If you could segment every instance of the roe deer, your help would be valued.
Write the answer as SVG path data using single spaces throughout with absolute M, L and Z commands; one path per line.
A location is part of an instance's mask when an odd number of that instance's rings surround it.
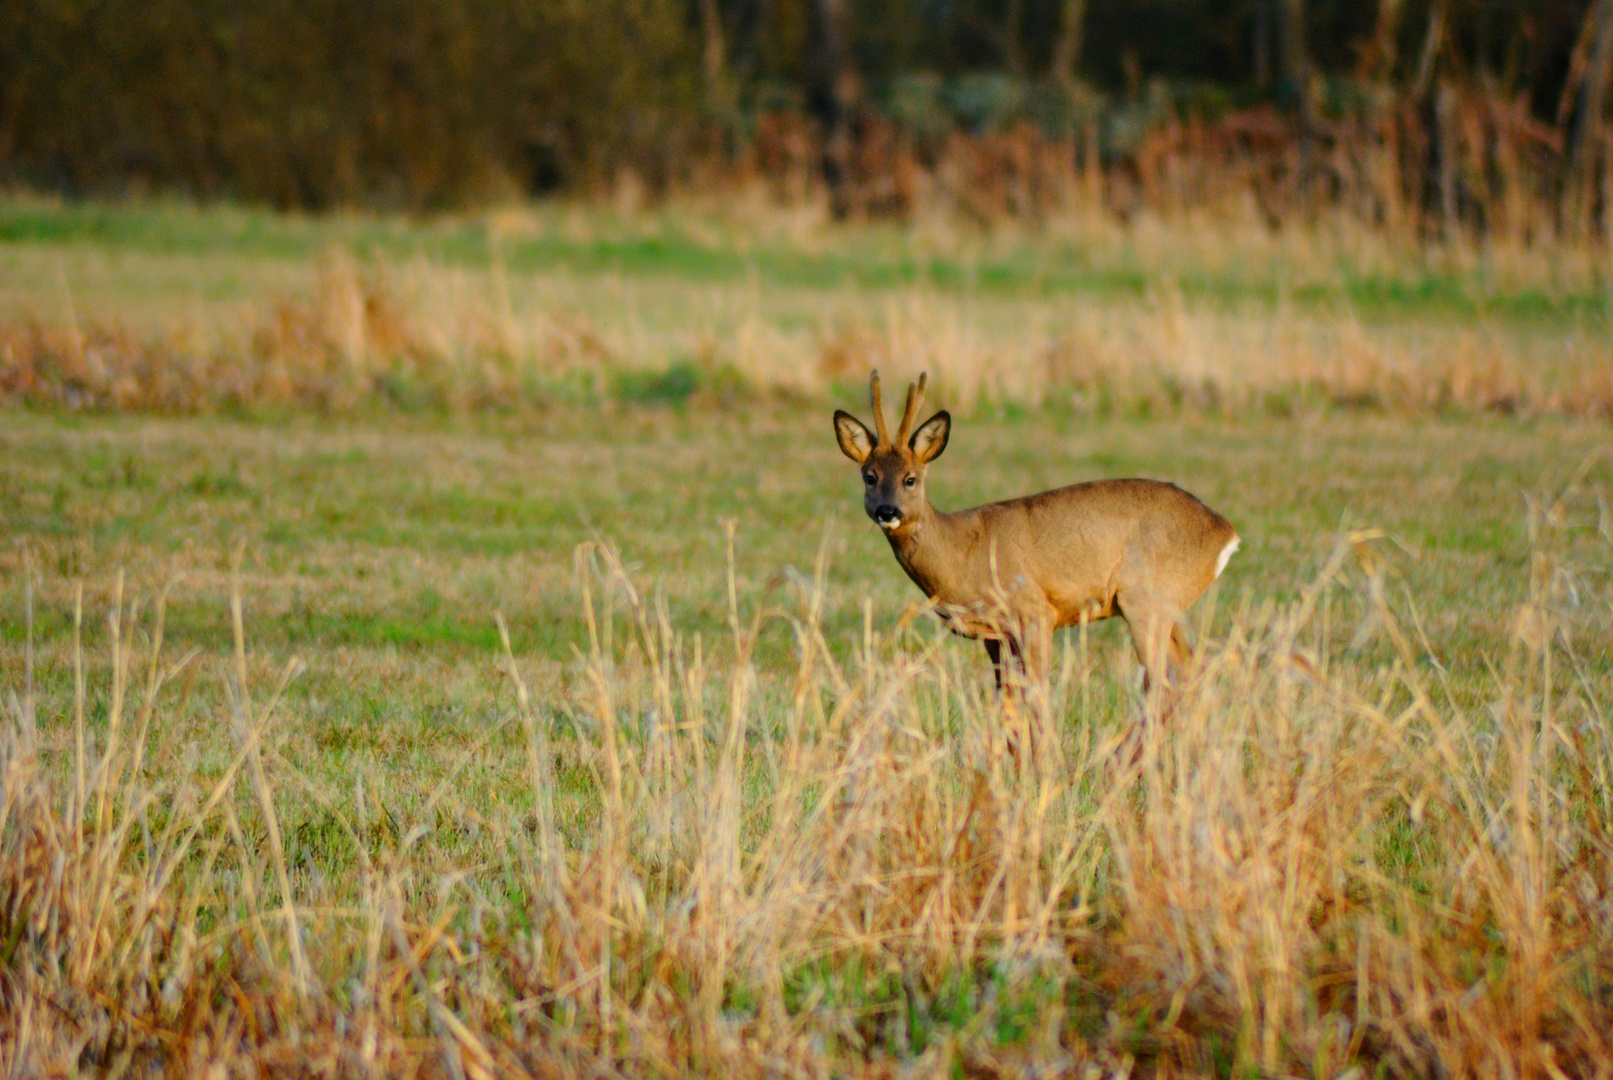
M 1149 687 L 1165 689 L 1171 661 L 1184 668 L 1191 655 L 1179 624 L 1183 613 L 1221 573 L 1241 541 L 1230 523 L 1190 494 L 1169 483 L 1140 479 L 1098 480 L 952 513 L 935 510 L 925 494 L 926 467 L 948 446 L 950 414 L 942 410 L 914 428 L 927 377 L 909 387 L 904 415 L 894 441 L 887 432 L 877 371 L 870 381 L 876 433 L 842 409 L 833 416 L 839 447 L 862 468 L 866 513 L 884 530 L 899 563 L 955 633 L 983 639 L 1002 687 L 1001 646 L 1006 642 L 1032 679 L 1048 677 L 1054 628 L 1120 615 L 1127 623 Z

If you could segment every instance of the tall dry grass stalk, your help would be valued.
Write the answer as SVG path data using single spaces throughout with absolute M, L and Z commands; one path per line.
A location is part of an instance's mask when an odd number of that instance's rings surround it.
M 997 697 L 973 654 L 906 615 L 890 631 L 869 611 L 859 641 L 825 640 L 826 569 L 781 572 L 766 593 L 745 596 L 728 576 L 726 641 L 691 640 L 606 546 L 580 548 L 575 570 L 587 640 L 563 689 L 533 689 L 505 633 L 503 660 L 526 785 L 488 794 L 473 813 L 460 774 L 494 750 L 474 746 L 389 840 L 376 827 L 376 804 L 410 780 L 355 775 L 351 792 L 325 788 L 275 752 L 274 728 L 292 723 L 289 664 L 268 694 L 250 695 L 238 597 L 226 693 L 209 704 L 230 748 L 209 779 L 169 765 L 192 738 L 170 686 L 198 657 L 173 657 L 162 641 L 162 610 L 117 589 L 105 628 L 108 685 L 41 709 L 30 624 L 0 755 L 0 1071 L 7 1075 L 804 1075 L 1129 1075 L 1139 1066 L 1176 1074 L 1601 1076 L 1611 1058 L 1613 931 L 1606 534 L 1586 562 L 1585 502 L 1572 493 L 1533 510 L 1530 572 L 1482 693 L 1452 684 L 1371 532 L 1349 534 L 1294 603 L 1244 601 L 1201 625 L 1202 649 L 1170 717 L 1128 743 L 1136 708 L 1102 672 L 1112 657 L 1073 637 L 1050 684 Z M 317 881 L 279 842 L 291 810 L 330 824 L 342 879 Z M 757 642 L 780 632 L 795 644 L 789 671 L 758 667 Z M 456 857 L 444 820 L 479 829 L 484 845 Z

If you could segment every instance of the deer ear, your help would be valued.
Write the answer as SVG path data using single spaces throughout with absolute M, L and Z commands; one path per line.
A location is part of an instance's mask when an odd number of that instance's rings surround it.
M 950 429 L 950 414 L 943 410 L 934 415 L 922 424 L 912 436 L 909 445 L 920 462 L 927 463 L 940 456 L 946 447 L 949 439 Z
M 840 449 L 849 458 L 860 465 L 865 462 L 873 450 L 876 442 L 874 435 L 862 422 L 843 410 L 837 410 L 834 415 L 835 432 Z

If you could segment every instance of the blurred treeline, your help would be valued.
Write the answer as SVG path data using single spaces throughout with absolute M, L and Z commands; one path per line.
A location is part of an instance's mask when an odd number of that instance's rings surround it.
M 936 200 L 981 216 L 1037 214 L 1058 201 L 1089 199 L 1125 215 L 1139 206 L 1241 199 L 1276 217 L 1323 203 L 1351 206 L 1368 219 L 1427 229 L 1557 228 L 1566 209 L 1596 225 L 1609 179 L 1604 114 L 1613 57 L 1612 0 L 0 0 L 0 181 L 75 195 L 165 191 L 313 208 L 357 204 L 419 208 L 626 184 L 651 193 L 760 176 L 783 198 L 827 197 L 837 214 L 903 214 Z

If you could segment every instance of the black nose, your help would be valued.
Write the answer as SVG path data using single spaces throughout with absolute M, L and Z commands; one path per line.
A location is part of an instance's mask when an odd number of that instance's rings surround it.
M 889 505 L 881 505 L 874 510 L 874 517 L 877 522 L 885 522 L 898 520 L 900 517 L 900 512 L 895 506 Z

